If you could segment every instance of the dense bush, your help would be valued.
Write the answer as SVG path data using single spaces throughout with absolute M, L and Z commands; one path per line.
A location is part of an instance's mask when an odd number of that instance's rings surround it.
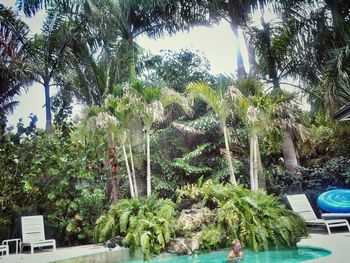
M 19 220 L 20 216 L 40 214 L 44 215 L 46 224 L 48 228 L 47 235 L 57 240 L 60 245 L 88 243 L 92 241 L 93 229 L 97 217 L 101 214 L 106 203 L 104 184 L 105 179 L 103 171 L 94 168 L 100 161 L 92 154 L 96 147 L 92 150 L 81 142 L 72 142 L 69 136 L 62 137 L 62 133 L 48 135 L 39 131 L 28 135 L 20 134 L 3 137 L 0 147 L 0 168 L 2 172 L 0 178 L 1 225 L 9 231 L 1 231 L 0 239 L 20 236 L 19 227 Z
M 247 189 L 240 187 L 234 187 L 229 184 L 217 184 L 210 180 L 201 185 L 188 185 L 178 190 L 178 205 L 184 201 L 190 199 L 212 209 L 216 209 L 217 219 L 217 224 L 213 229 L 205 230 L 205 234 L 202 237 L 203 242 L 210 240 L 208 249 L 223 246 L 229 246 L 233 239 L 239 239 L 249 248 L 255 251 L 264 250 L 274 248 L 293 246 L 299 241 L 301 236 L 305 236 L 307 234 L 305 222 L 295 213 L 287 209 L 281 204 L 277 202 L 273 196 L 260 192 L 254 193 Z M 221 233 L 221 239 L 216 238 L 219 229 Z M 212 235 L 209 240 L 208 230 Z M 200 246 L 205 248 L 205 243 Z
M 23 191 L 23 174 L 27 173 L 29 167 L 28 162 L 32 157 L 30 147 L 15 144 L 7 137 L 0 137 L 0 208 L 0 240 L 4 239 L 13 238 L 20 235 L 19 230 L 17 233 L 16 222 L 18 220 L 18 216 L 27 211 L 32 211 L 35 207 L 35 205 L 31 203 L 31 195 Z
M 32 146 L 33 157 L 28 164 L 30 168 L 27 173 L 23 175 L 23 183 L 24 191 L 32 196 L 32 202 L 38 208 L 35 212 L 45 215 L 53 227 L 58 231 L 59 235 L 58 241 L 64 244 L 75 244 L 91 242 L 93 234 L 93 229 L 95 221 L 102 212 L 105 204 L 104 179 L 101 172 L 95 169 L 91 165 L 91 161 L 87 159 L 89 151 L 80 141 L 73 142 L 68 138 L 62 139 L 59 135 L 55 134 L 48 136 L 45 134 L 40 134 L 28 143 Z
M 134 252 L 136 248 L 140 248 L 146 258 L 147 258 L 152 254 L 159 254 L 174 236 L 174 227 L 175 217 L 177 213 L 175 209 L 175 205 L 170 199 L 156 199 L 154 196 L 146 199 L 124 199 L 114 205 L 110 206 L 109 210 L 98 219 L 95 229 L 95 241 L 99 242 L 103 242 L 118 235 L 123 237 L 123 244 L 131 248 Z

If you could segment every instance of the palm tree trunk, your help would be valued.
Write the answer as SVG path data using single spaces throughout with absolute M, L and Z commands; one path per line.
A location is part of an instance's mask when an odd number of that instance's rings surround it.
M 109 204 L 114 204 L 118 201 L 119 197 L 120 190 L 119 187 L 119 183 L 117 179 L 116 175 L 118 168 L 118 163 L 116 155 L 116 148 L 112 146 L 109 146 L 107 150 L 107 154 L 105 163 L 108 168 L 109 166 L 109 169 L 107 177 L 107 185 L 106 185 Z
M 237 67 L 236 72 L 237 70 L 237 76 L 238 80 L 243 79 L 245 76 L 246 78 L 246 72 L 244 67 L 243 58 L 240 50 L 239 43 L 239 39 L 238 30 L 237 26 L 236 26 L 231 23 L 231 28 L 235 36 L 237 41 L 236 56 Z
M 262 189 L 262 190 L 266 191 L 266 182 L 265 177 L 263 173 L 263 167 L 262 165 L 260 152 L 259 145 L 258 137 L 256 138 L 257 150 L 257 159 L 258 171 L 257 169 L 258 175 L 258 189 Z
M 254 191 L 257 191 L 258 189 L 258 157 L 258 147 L 257 134 L 255 133 L 253 134 L 254 152 Z
M 232 159 L 230 150 L 229 145 L 228 134 L 226 126 L 226 123 L 223 119 L 222 121 L 222 127 L 224 135 L 225 144 L 226 152 L 226 156 L 228 164 L 230 177 L 230 181 L 235 187 L 237 184 L 236 179 L 234 173 L 234 171 L 232 163 Z
M 252 132 L 250 135 L 250 185 L 251 191 L 256 191 L 254 190 L 255 186 L 254 179 L 255 174 L 254 171 L 254 140 Z
M 49 80 L 44 80 L 45 97 L 45 101 L 46 119 L 46 132 L 49 134 L 53 133 L 52 132 L 52 118 L 51 114 L 50 97 L 50 87 Z
M 255 49 L 251 42 L 251 40 L 247 31 L 248 30 L 244 30 L 243 33 L 244 40 L 246 44 L 248 52 L 249 68 L 249 74 L 252 75 L 256 75 L 257 73 L 257 64 L 256 60 Z
M 128 53 L 129 69 L 129 73 L 130 81 L 134 81 L 137 77 L 136 72 L 136 63 L 135 59 L 134 44 L 134 40 L 131 38 L 127 40 L 128 42 Z
M 148 127 L 146 127 L 146 132 L 147 156 L 147 190 L 147 197 L 151 196 L 151 166 L 150 161 L 151 163 L 150 152 L 150 128 Z
M 118 196 L 120 191 L 119 187 L 119 183 L 117 179 L 115 178 L 115 174 L 113 173 L 111 173 L 110 178 L 107 180 L 110 182 L 108 182 L 110 190 L 109 195 L 109 204 L 116 204 L 118 202 L 119 198 Z
M 287 171 L 293 174 L 295 173 L 298 167 L 298 161 L 296 155 L 296 153 L 294 144 L 290 131 L 285 127 L 283 130 L 284 138 L 282 147 L 284 158 L 285 166 Z
M 285 166 L 287 171 L 292 175 L 296 175 L 297 173 L 298 163 L 298 159 L 297 159 L 295 146 L 290 131 L 286 128 L 288 127 L 284 127 L 284 139 L 282 147 L 283 151 Z M 299 181 L 299 182 L 289 186 L 287 190 L 287 193 L 300 193 L 302 192 L 302 188 L 301 181 Z
M 255 192 L 259 189 L 259 169 L 260 171 L 259 164 L 259 154 L 260 156 L 259 149 L 257 132 L 253 131 L 250 136 L 250 174 L 251 186 L 251 190 Z
M 131 144 L 129 144 L 129 148 L 130 156 L 131 165 L 133 180 L 135 195 L 136 199 L 138 196 L 138 192 L 136 178 L 135 170 L 134 165 L 133 156 Z
M 126 166 L 129 182 L 130 192 L 132 198 L 136 197 L 135 196 L 134 188 L 131 174 L 128 160 L 126 151 L 125 146 L 123 143 L 122 146 L 123 154 Z

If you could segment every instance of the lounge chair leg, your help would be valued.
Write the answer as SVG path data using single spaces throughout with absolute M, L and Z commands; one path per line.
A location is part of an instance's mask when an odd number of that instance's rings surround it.
M 331 233 L 330 228 L 327 224 L 326 226 L 329 236 Z
M 34 247 L 33 246 L 29 246 L 31 247 L 31 254 L 34 254 Z
M 349 232 L 350 232 L 350 227 L 349 223 L 347 223 L 347 227 Z

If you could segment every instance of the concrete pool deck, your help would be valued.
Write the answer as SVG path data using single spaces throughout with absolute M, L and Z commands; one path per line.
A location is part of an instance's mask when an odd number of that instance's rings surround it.
M 350 263 L 350 232 L 346 232 L 344 233 L 335 233 L 330 235 L 326 234 L 315 234 L 311 233 L 309 237 L 301 240 L 298 244 L 298 246 L 305 246 L 315 248 L 320 248 L 328 250 L 332 252 L 332 254 L 328 256 L 319 258 L 308 262 L 317 263 Z
M 100 245 L 86 245 L 84 246 L 80 246 L 64 248 L 59 248 L 54 252 L 50 249 L 46 249 L 41 251 L 37 251 L 32 255 L 28 253 L 18 254 L 19 255 L 11 254 L 8 256 L 0 256 L 0 263 L 45 263 L 68 259 L 74 259 L 68 262 L 75 262 L 74 258 L 106 252 L 111 250 Z M 346 232 L 344 233 L 337 233 L 330 235 L 313 233 L 308 237 L 301 240 L 298 244 L 298 246 L 303 246 L 315 248 L 320 248 L 328 250 L 333 253 L 329 256 L 323 257 L 306 262 L 319 263 L 346 263 L 350 262 L 350 232 Z M 120 250 L 124 252 L 121 259 L 128 259 L 128 250 L 125 248 L 116 248 L 112 251 Z M 105 262 L 109 262 L 107 258 Z M 79 262 L 85 262 L 80 260 Z
M 33 254 L 27 253 L 30 251 L 20 254 L 11 254 L 8 256 L 0 256 L 0 263 L 43 263 L 54 262 L 62 260 L 66 260 L 70 259 L 74 260 L 74 258 L 96 254 L 100 254 L 101 253 L 110 251 L 109 249 L 100 245 L 85 245 L 83 246 L 78 246 L 61 248 L 57 248 L 56 251 L 52 251 L 52 249 L 44 249 L 41 251 L 37 251 Z M 127 248 L 114 248 L 113 251 L 120 250 L 126 253 L 120 253 L 127 256 L 120 259 L 128 259 L 129 252 Z

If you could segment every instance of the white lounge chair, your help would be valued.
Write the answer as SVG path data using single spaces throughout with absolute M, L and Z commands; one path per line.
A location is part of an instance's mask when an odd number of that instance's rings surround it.
M 4 256 L 4 252 L 7 257 L 9 254 L 9 249 L 8 245 L 0 245 L 0 250 L 1 256 Z
M 350 232 L 350 226 L 347 220 L 343 219 L 334 219 L 330 220 L 326 219 L 318 219 L 307 198 L 304 194 L 298 194 L 294 195 L 288 195 L 286 196 L 289 203 L 293 211 L 297 213 L 303 217 L 306 222 L 307 225 L 312 226 L 320 226 L 325 225 L 329 234 L 331 234 L 330 228 L 335 227 L 342 227 L 346 226 L 347 227 L 349 232 Z
M 25 246 L 29 246 L 31 249 L 31 254 L 35 253 L 34 252 L 34 248 L 52 246 L 54 251 L 56 250 L 56 241 L 53 239 L 46 240 L 45 238 L 44 227 L 44 223 L 43 216 L 39 215 L 40 216 L 27 216 L 21 217 L 22 233 L 22 243 L 21 252 Z

